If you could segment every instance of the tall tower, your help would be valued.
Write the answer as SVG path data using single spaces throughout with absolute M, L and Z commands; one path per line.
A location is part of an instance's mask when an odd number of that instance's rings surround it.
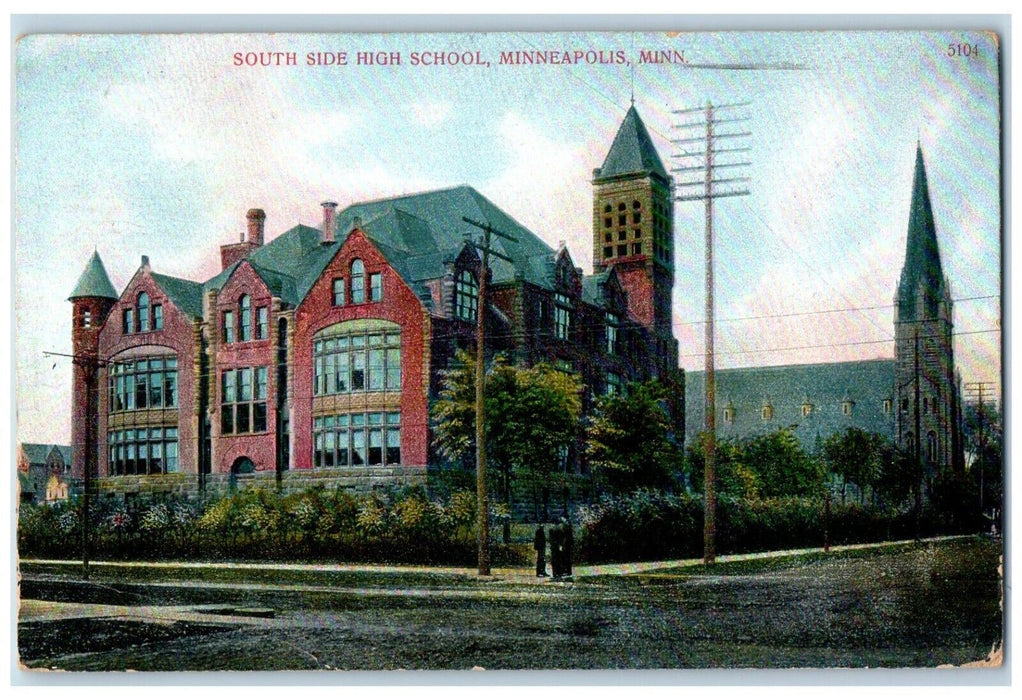
M 594 267 L 597 274 L 613 264 L 627 293 L 629 315 L 651 330 L 657 339 L 659 356 L 664 359 L 664 368 L 677 369 L 677 344 L 672 333 L 672 291 L 674 280 L 672 179 L 667 173 L 645 126 L 633 104 L 627 111 L 602 166 L 593 171 L 593 211 Z
M 952 339 L 953 335 L 952 302 L 948 283 L 943 273 L 921 146 L 917 146 L 914 178 L 905 259 L 895 300 L 896 360 L 896 408 L 895 435 L 898 447 L 921 460 L 927 478 L 944 469 L 961 467 L 960 399 L 955 377 Z
M 98 359 L 99 335 L 111 308 L 118 298 L 98 253 L 94 251 L 68 300 L 73 303 L 72 338 L 74 359 L 73 364 L 72 397 L 72 476 L 82 478 L 85 472 L 86 451 L 91 454 L 94 470 L 98 451 L 96 414 L 98 410 Z

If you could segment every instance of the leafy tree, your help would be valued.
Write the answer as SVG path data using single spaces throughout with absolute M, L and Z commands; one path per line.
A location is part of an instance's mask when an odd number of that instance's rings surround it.
M 760 495 L 767 498 L 781 496 L 806 496 L 819 494 L 823 487 L 825 472 L 821 461 L 806 452 L 802 447 L 797 437 L 790 428 L 781 428 L 770 433 L 749 439 L 743 445 L 744 462 L 757 477 Z
M 875 489 L 883 467 L 883 461 L 885 453 L 883 436 L 855 427 L 849 427 L 844 432 L 832 434 L 823 443 L 823 453 L 827 466 L 832 473 L 839 475 L 842 479 L 841 500 L 845 503 L 846 493 L 846 486 L 849 481 L 859 487 L 860 503 L 864 501 L 866 488 Z
M 588 429 L 586 447 L 594 474 L 611 488 L 620 492 L 628 492 L 641 488 L 664 488 L 674 484 L 681 464 L 680 450 L 671 438 L 670 418 L 665 407 L 666 391 L 658 382 L 653 382 L 631 384 L 627 393 L 608 396 L 601 399 Z
M 903 505 L 913 494 L 919 480 L 919 470 L 918 463 L 910 453 L 898 449 L 889 441 L 883 441 L 881 445 L 880 470 L 874 485 L 876 495 L 882 500 L 894 506 Z
M 734 442 L 725 440 L 716 442 L 715 451 L 715 481 L 717 493 L 744 499 L 756 499 L 759 494 L 759 476 L 746 465 L 742 446 Z M 687 448 L 686 459 L 691 488 L 697 493 L 703 493 L 704 487 L 706 433 L 700 433 L 698 441 Z
M 1000 510 L 1003 502 L 1003 432 L 1001 415 L 996 405 L 991 403 L 983 403 L 982 410 L 977 402 L 965 405 L 963 413 L 963 434 L 968 461 L 969 471 L 972 476 L 978 499 L 981 487 L 984 511 Z
M 511 506 L 513 483 L 519 477 L 545 478 L 559 466 L 564 449 L 576 438 L 581 407 L 580 396 L 581 386 L 576 377 L 544 364 L 529 368 L 515 367 L 499 356 L 488 370 L 484 400 L 486 453 L 488 475 L 495 480 L 507 506 Z M 474 357 L 465 351 L 457 355 L 455 366 L 446 374 L 440 400 L 432 407 L 435 424 L 434 443 L 442 455 L 453 460 L 467 460 L 475 451 L 475 386 Z

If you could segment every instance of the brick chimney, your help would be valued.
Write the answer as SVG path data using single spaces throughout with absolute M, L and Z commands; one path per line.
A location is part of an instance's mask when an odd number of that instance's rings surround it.
M 335 242 L 336 210 L 338 203 L 330 201 L 321 202 L 323 209 L 323 231 L 322 244 L 330 244 Z
M 248 234 L 247 241 L 257 246 L 262 246 L 264 242 L 264 224 L 266 216 L 264 210 L 258 208 L 248 209 L 247 215 L 248 229 Z
M 221 270 L 226 269 L 238 261 L 247 257 L 250 253 L 263 245 L 265 213 L 262 209 L 254 208 L 247 211 L 247 237 L 243 231 L 239 242 L 221 246 Z

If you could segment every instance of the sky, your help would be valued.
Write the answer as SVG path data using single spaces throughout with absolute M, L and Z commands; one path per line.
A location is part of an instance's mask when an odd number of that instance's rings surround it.
M 680 109 L 715 104 L 749 103 L 729 112 L 749 119 L 730 126 L 750 132 L 739 160 L 751 163 L 726 174 L 747 177 L 748 196 L 717 199 L 715 211 L 716 367 L 760 366 L 893 357 L 893 300 L 904 256 L 916 144 L 924 153 L 941 254 L 954 300 L 956 364 L 965 382 L 991 382 L 1000 394 L 1001 242 L 999 81 L 996 38 L 978 32 L 938 32 L 325 34 L 30 36 L 18 42 L 15 67 L 14 263 L 17 441 L 69 443 L 72 366 L 67 358 L 43 353 L 71 353 L 71 292 L 92 251 L 98 249 L 115 288 L 121 292 L 147 254 L 156 272 L 203 281 L 219 270 L 219 246 L 239 239 L 249 207 L 264 208 L 268 240 L 298 223 L 320 225 L 322 201 L 353 202 L 463 184 L 471 185 L 555 248 L 563 239 L 578 267 L 592 271 L 592 169 L 600 166 L 632 98 L 668 168 L 694 164 L 674 158 Z M 685 370 L 704 368 L 704 204 L 680 201 L 675 204 L 674 330 Z M 501 51 L 581 51 L 580 64 L 533 66 L 499 65 Z M 413 66 L 413 52 L 476 56 L 490 65 Z M 238 53 L 294 52 L 297 65 L 237 66 Z M 306 66 L 308 52 L 346 52 L 347 66 Z M 685 64 L 640 63 L 640 51 L 683 51 Z M 400 65 L 356 65 L 358 52 L 401 53 Z M 621 54 L 626 63 L 600 63 L 602 58 Z

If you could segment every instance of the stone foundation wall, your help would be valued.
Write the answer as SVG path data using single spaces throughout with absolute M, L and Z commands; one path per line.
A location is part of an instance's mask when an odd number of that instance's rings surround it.
M 94 480 L 95 494 L 121 496 L 131 495 L 159 497 L 163 496 L 210 497 L 227 494 L 233 491 L 253 488 L 276 489 L 278 484 L 274 471 L 233 476 L 226 474 L 206 475 L 202 485 L 197 474 L 174 474 L 102 477 Z M 343 488 L 358 493 L 366 493 L 378 488 L 426 485 L 426 466 L 413 467 L 369 467 L 357 469 L 306 469 L 284 471 L 278 485 L 283 494 L 299 492 L 318 486 L 328 489 Z

